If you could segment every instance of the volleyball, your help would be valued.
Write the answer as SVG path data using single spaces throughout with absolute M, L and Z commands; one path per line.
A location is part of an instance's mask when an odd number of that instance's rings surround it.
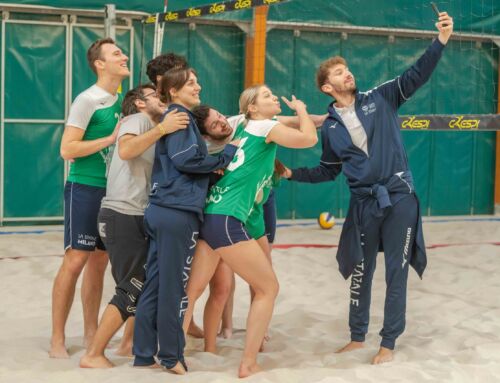
M 331 213 L 327 212 L 322 212 L 319 216 L 317 220 L 320 227 L 323 229 L 327 230 L 332 228 L 335 224 L 335 219 L 334 217 Z

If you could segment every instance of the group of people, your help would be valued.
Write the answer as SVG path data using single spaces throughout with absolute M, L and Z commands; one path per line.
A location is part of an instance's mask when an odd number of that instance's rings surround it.
M 281 116 L 280 101 L 265 84 L 246 88 L 239 98 L 239 115 L 227 118 L 200 100 L 201 87 L 196 72 L 183 57 L 171 53 L 158 56 L 148 63 L 147 74 L 152 83 L 138 86 L 122 97 L 117 91 L 123 79 L 129 76 L 127 57 L 109 37 L 93 42 L 86 55 L 90 67 L 97 75 L 97 83 L 79 95 L 72 104 L 61 142 L 61 156 L 72 163 L 65 187 L 65 255 L 53 285 L 51 358 L 68 358 L 64 331 L 80 273 L 84 270 L 81 290 L 86 352 L 80 361 L 80 367 L 103 368 L 114 366 L 103 352 L 114 334 L 126 322 L 124 336 L 117 352 L 122 355 L 134 354 L 134 366 L 164 369 L 182 375 L 188 370 L 184 357 L 185 337 L 188 332 L 203 335 L 207 352 L 216 352 L 216 339 L 223 316 L 223 329 L 229 337 L 234 272 L 250 285 L 251 295 L 244 347 L 238 374 L 242 378 L 261 371 L 256 358 L 263 346 L 279 287 L 270 256 L 276 221 L 274 188 L 281 178 L 302 182 L 332 181 L 343 170 L 351 192 L 351 200 L 337 255 L 340 271 L 345 278 L 351 277 L 349 325 L 352 339 L 339 353 L 362 348 L 368 330 L 371 286 L 377 252 L 384 246 L 387 288 L 381 346 L 372 361 L 376 364 L 392 360 L 396 339 L 405 329 L 407 270 L 411 264 L 422 277 L 426 261 L 418 204 L 399 129 L 396 111 L 431 75 L 452 32 L 453 20 L 444 11 L 436 24 L 440 34 L 413 66 L 397 77 L 367 92 L 359 92 L 345 60 L 337 55 L 320 64 L 316 77 L 318 89 L 334 99 L 324 116 L 310 116 L 304 103 L 294 97 L 281 99 L 297 115 L 290 117 Z M 313 147 L 318 141 L 316 128 L 321 125 L 322 155 L 318 167 L 290 169 L 275 160 L 277 145 L 298 149 Z M 104 273 L 109 259 L 116 286 L 115 292 L 98 323 Z M 210 293 L 204 312 L 203 331 L 192 322 L 193 305 L 209 283 Z

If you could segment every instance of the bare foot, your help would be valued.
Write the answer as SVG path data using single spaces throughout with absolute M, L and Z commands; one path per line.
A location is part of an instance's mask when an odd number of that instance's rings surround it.
M 91 356 L 87 354 L 80 359 L 80 367 L 83 368 L 111 368 L 115 366 L 103 355 L 93 356 Z
M 242 361 L 239 368 L 238 374 L 239 378 L 244 378 L 255 374 L 262 371 L 261 367 L 255 362 L 250 364 L 247 364 Z
M 189 325 L 189 327 L 187 333 L 189 335 L 195 338 L 197 338 L 199 339 L 204 337 L 204 333 L 202 329 L 196 325 L 194 321 L 192 320 Z
M 165 371 L 166 371 L 173 374 L 181 375 L 185 375 L 187 372 L 181 362 L 177 362 L 177 363 L 174 367 L 169 369 L 164 367 Z
M 65 359 L 69 359 L 70 357 L 66 348 L 65 347 L 64 342 L 62 343 L 52 343 L 49 352 L 49 358 Z
M 134 368 L 139 369 L 158 369 L 163 368 L 162 366 L 156 363 L 154 363 L 154 364 L 146 366 L 133 366 Z
M 120 344 L 118 348 L 116 349 L 115 354 L 116 355 L 126 357 L 133 357 L 132 350 L 132 344 L 125 344 L 127 345 Z
M 364 346 L 364 342 L 351 341 L 351 342 L 336 351 L 335 353 L 341 353 L 348 352 L 363 348 Z
M 377 365 L 375 364 L 380 364 L 392 361 L 393 359 L 393 350 L 384 347 L 380 347 L 379 351 L 378 352 L 374 357 L 372 360 L 372 364 Z
M 231 328 L 222 328 L 219 334 L 218 335 L 226 339 L 231 339 L 233 334 L 233 332 Z

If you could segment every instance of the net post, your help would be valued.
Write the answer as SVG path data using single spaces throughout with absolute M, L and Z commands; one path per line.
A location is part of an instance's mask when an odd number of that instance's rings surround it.
M 265 77 L 265 59 L 266 47 L 267 25 L 268 6 L 259 6 L 254 9 L 252 24 L 250 31 L 247 35 L 245 45 L 245 88 L 256 84 L 260 84 L 264 83 Z

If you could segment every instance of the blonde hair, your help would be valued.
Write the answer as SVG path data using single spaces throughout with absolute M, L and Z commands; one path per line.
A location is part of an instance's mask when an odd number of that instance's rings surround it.
M 241 94 L 239 100 L 239 112 L 245 115 L 245 119 L 249 121 L 250 117 L 249 106 L 255 104 L 258 96 L 259 90 L 267 85 L 263 84 L 258 84 L 245 89 Z

